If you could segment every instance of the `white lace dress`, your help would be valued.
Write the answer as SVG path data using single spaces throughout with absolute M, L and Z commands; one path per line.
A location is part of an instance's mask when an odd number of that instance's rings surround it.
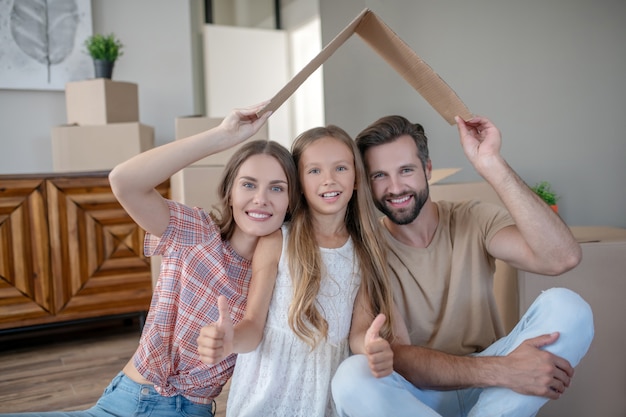
M 277 277 L 262 340 L 255 351 L 238 355 L 227 403 L 227 416 L 239 417 L 250 416 L 311 417 L 332 416 L 336 415 L 330 391 L 330 381 L 338 366 L 349 354 L 348 338 L 354 301 L 360 282 L 360 273 L 351 238 L 341 248 L 333 249 L 321 248 L 322 258 L 330 273 L 323 276 L 320 291 L 317 297 L 317 308 L 329 324 L 328 338 L 319 342 L 313 352 L 307 344 L 297 337 L 288 325 L 288 311 L 292 296 L 292 284 L 288 269 L 286 250 L 287 228 L 283 227 L 283 248 L 279 264 Z

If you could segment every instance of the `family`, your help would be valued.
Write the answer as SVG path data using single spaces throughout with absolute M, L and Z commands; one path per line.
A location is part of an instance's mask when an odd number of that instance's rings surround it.
M 593 319 L 589 305 L 577 294 L 561 287 L 542 292 L 510 333 L 505 334 L 495 302 L 493 280 L 495 258 L 517 268 L 545 275 L 558 275 L 578 265 L 582 251 L 563 221 L 527 187 L 500 154 L 501 133 L 487 118 L 456 119 L 461 145 L 472 166 L 495 190 L 506 208 L 477 201 L 454 202 L 430 200 L 428 183 L 432 169 L 424 127 L 399 116 L 382 117 L 353 138 L 336 125 L 309 129 L 294 140 L 291 152 L 274 141 L 258 140 L 244 143 L 226 165 L 218 191 L 221 206 L 211 212 L 165 199 L 154 188 L 183 168 L 200 159 L 239 144 L 254 135 L 271 115 L 256 116 L 266 103 L 232 111 L 217 128 L 146 151 L 115 167 L 108 176 L 115 195 L 126 211 L 146 232 L 145 253 L 162 256 L 161 270 L 138 349 L 126 366 L 111 382 L 96 405 L 87 411 L 42 413 L 47 416 L 214 416 L 215 399 L 232 376 L 226 411 L 228 416 L 534 416 L 547 401 L 557 399 L 566 391 L 594 336 Z

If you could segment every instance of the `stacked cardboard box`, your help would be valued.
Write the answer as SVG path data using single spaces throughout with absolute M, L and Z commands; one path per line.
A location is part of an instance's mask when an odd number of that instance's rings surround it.
M 138 89 L 137 84 L 100 78 L 96 79 L 66 83 L 66 97 L 67 125 L 52 127 L 52 138 L 53 170 L 59 172 L 108 170 L 127 159 L 154 146 L 154 129 L 139 122 Z
M 519 270 L 520 314 L 525 311 L 542 291 L 554 287 L 564 287 L 575 291 L 587 301 L 593 310 L 595 334 L 591 347 L 576 369 L 572 383 L 558 401 L 551 401 L 537 414 L 544 417 L 573 416 L 623 416 L 626 409 L 626 360 L 623 354 L 626 348 L 626 306 L 623 300 L 626 289 L 626 229 L 600 226 L 571 226 L 572 232 L 581 246 L 583 253 L 581 262 L 577 267 L 557 277 L 550 277 Z

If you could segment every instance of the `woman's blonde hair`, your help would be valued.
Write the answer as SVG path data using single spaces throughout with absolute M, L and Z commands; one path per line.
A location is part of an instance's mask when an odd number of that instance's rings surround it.
M 222 174 L 218 189 L 219 203 L 219 207 L 215 207 L 211 215 L 220 229 L 222 240 L 229 240 L 232 236 L 236 226 L 230 201 L 232 191 L 234 183 L 240 168 L 250 157 L 257 155 L 268 155 L 274 157 L 282 168 L 287 178 L 288 186 L 289 203 L 285 220 L 288 221 L 298 201 L 299 195 L 299 190 L 296 166 L 288 149 L 276 142 L 263 139 L 259 139 L 244 144 L 228 161 Z
M 298 136 L 292 146 L 292 155 L 297 168 L 303 152 L 314 142 L 322 138 L 330 137 L 347 146 L 352 152 L 355 169 L 356 187 L 347 208 L 345 219 L 346 227 L 352 239 L 357 259 L 361 269 L 361 284 L 370 303 L 370 310 L 373 314 L 384 313 L 387 319 L 380 335 L 391 341 L 393 337 L 392 294 L 387 269 L 385 241 L 381 233 L 363 162 L 355 143 L 343 129 L 333 125 L 309 129 Z M 328 324 L 316 307 L 316 297 L 319 291 L 322 275 L 324 269 L 319 248 L 314 235 L 310 209 L 302 193 L 289 224 L 289 233 L 287 247 L 289 255 L 289 270 L 293 281 L 294 295 L 289 310 L 289 325 L 300 338 L 313 347 L 328 334 Z

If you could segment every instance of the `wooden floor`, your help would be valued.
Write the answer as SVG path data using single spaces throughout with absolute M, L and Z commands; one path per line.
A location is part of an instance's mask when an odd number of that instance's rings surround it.
M 2 413 L 30 411 L 62 411 L 81 410 L 91 407 L 98 399 L 111 380 L 124 366 L 136 349 L 140 334 L 138 321 L 134 319 L 116 319 L 85 324 L 6 335 L 0 334 L 0 409 Z M 217 417 L 224 417 L 227 388 L 217 399 Z

